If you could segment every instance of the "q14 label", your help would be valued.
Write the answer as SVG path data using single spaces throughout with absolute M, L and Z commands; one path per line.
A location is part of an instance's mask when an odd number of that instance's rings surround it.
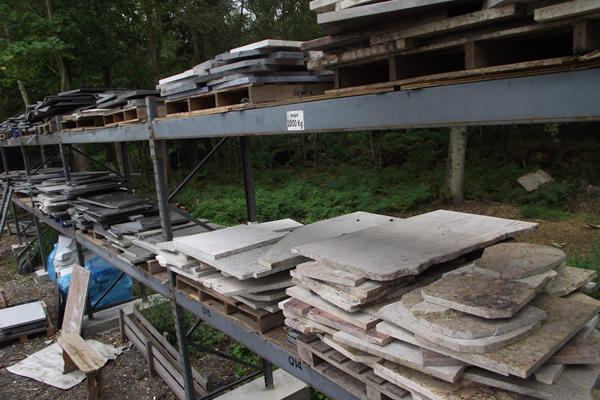
M 303 110 L 297 111 L 290 111 L 286 112 L 287 130 L 290 131 L 300 131 L 304 130 L 304 119 Z

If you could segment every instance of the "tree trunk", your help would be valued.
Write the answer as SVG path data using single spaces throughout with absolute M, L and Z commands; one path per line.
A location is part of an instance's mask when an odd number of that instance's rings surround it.
M 159 58 L 159 54 L 157 50 L 157 41 L 155 36 L 153 20 L 153 7 L 150 0 L 144 0 L 144 10 L 146 18 L 147 30 L 149 45 L 150 55 L 152 62 L 154 84 L 158 84 L 160 77 Z
M 466 148 L 466 126 L 459 126 L 451 128 L 450 134 L 448 158 L 446 173 L 446 185 L 450 190 L 455 200 L 460 203 L 460 202 L 464 201 L 464 176 Z
M 55 48 L 55 56 L 61 81 L 61 92 L 67 91 L 71 89 L 70 73 L 67 61 L 64 58 L 61 51 Z M 52 22 L 53 16 L 53 5 L 52 0 L 45 0 L 47 18 Z

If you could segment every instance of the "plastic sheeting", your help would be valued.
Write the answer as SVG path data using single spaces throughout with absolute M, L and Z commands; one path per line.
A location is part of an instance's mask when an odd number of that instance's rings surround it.
M 25 359 L 14 365 L 7 368 L 8 371 L 14 374 L 30 378 L 61 389 L 70 389 L 84 380 L 86 376 L 80 371 L 74 371 L 66 374 L 62 374 L 64 363 L 62 356 L 62 349 L 57 342 L 29 356 Z M 86 341 L 98 354 L 105 361 L 116 359 L 122 352 L 126 346 L 116 348 L 88 338 Z

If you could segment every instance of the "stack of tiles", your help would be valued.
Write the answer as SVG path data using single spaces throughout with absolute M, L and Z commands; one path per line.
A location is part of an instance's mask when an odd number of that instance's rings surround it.
M 580 293 L 571 294 L 569 299 L 557 297 L 574 291 L 596 277 L 594 272 L 577 270 L 566 266 L 564 253 L 558 249 L 525 243 L 493 243 L 536 229 L 535 224 L 440 210 L 330 239 L 295 247 L 296 253 L 316 260 L 299 266 L 293 273 L 296 286 L 287 290 L 293 298 L 281 303 L 288 327 L 293 330 L 300 358 L 341 384 L 353 381 L 354 394 L 363 399 L 375 392 L 393 398 L 441 399 L 494 398 L 518 399 L 525 395 L 543 399 L 592 399 L 592 391 L 600 373 L 600 335 L 595 329 L 599 320 L 600 303 Z M 360 305 L 367 293 L 356 290 L 368 282 L 383 284 L 409 276 L 412 280 Z M 480 248 L 485 248 L 480 258 L 459 268 L 450 260 Z
M 320 71 L 310 72 L 306 70 L 303 52 L 299 50 L 302 42 L 267 39 L 263 41 L 247 45 L 216 56 L 214 60 L 208 60 L 183 73 L 162 79 L 157 87 L 163 97 L 167 97 L 166 109 L 168 114 L 197 111 L 219 107 L 250 103 L 255 104 L 317 95 L 332 87 L 332 73 L 328 71 Z

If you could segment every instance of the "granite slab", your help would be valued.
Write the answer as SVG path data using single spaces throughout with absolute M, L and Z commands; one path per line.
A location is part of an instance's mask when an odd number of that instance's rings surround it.
M 421 346 L 461 360 L 465 362 L 502 375 L 512 375 L 522 378 L 527 378 L 573 337 L 590 320 L 597 314 L 600 309 L 595 306 L 546 295 L 538 295 L 530 304 L 547 312 L 548 317 L 542 322 L 541 328 L 522 340 L 498 350 L 483 354 L 455 352 L 435 343 L 421 340 Z M 394 330 L 392 324 L 381 324 L 376 327 L 378 331 L 395 337 L 399 336 Z
M 428 302 L 489 319 L 498 318 L 510 318 L 535 297 L 536 292 L 529 285 L 513 281 L 488 277 L 482 274 L 474 273 L 467 273 L 460 275 L 448 275 L 423 288 L 421 292 L 424 299 Z
M 501 335 L 531 324 L 544 320 L 547 316 L 546 312 L 530 305 L 526 306 L 510 319 L 489 319 L 483 318 L 426 302 L 424 302 L 419 288 L 404 295 L 399 302 L 385 306 L 380 309 L 381 315 L 390 322 L 398 324 L 400 322 L 394 316 L 407 316 L 406 310 L 410 310 L 414 320 L 427 329 L 449 337 L 467 339 L 487 338 L 493 336 Z
M 384 361 L 374 365 L 374 370 L 375 374 L 407 390 L 432 400 L 488 400 L 492 399 L 511 400 L 520 400 L 522 395 L 491 387 L 469 387 L 461 388 L 460 386 L 439 380 L 418 371 L 388 361 Z
M 270 231 L 246 225 L 240 225 L 210 232 L 193 235 L 174 238 L 173 241 L 176 249 L 193 257 L 197 256 L 214 260 L 218 259 L 279 241 L 285 234 Z
M 308 261 L 306 258 L 291 252 L 292 248 L 308 243 L 329 239 L 338 236 L 390 222 L 400 221 L 400 219 L 382 215 L 363 212 L 355 212 L 349 214 L 309 224 L 295 230 L 273 246 L 271 250 L 262 256 L 259 260 L 260 264 L 270 267 L 276 267 L 286 265 L 293 266 L 303 262 Z
M 520 279 L 546 272 L 553 269 L 563 263 L 566 259 L 566 255 L 562 250 L 547 246 L 522 242 L 520 243 L 501 243 L 486 248 L 480 258 L 474 261 L 475 266 L 480 269 L 485 270 L 491 277 L 507 279 Z
M 241 281 L 234 277 L 229 277 L 217 276 L 213 278 L 206 278 L 200 280 L 204 286 L 208 287 L 225 296 L 242 295 L 249 293 L 257 293 L 263 291 L 267 291 L 289 287 L 293 285 L 288 273 L 285 270 L 284 272 L 269 276 L 264 278 Z
M 454 259 L 462 255 L 512 236 L 533 231 L 537 228 L 537 224 L 512 220 L 441 210 L 432 212 L 413 217 L 394 223 L 377 226 L 326 240 L 322 240 L 294 247 L 293 251 L 302 256 L 310 258 L 321 263 L 378 281 L 385 281 L 408 275 L 417 275 L 432 265 Z

